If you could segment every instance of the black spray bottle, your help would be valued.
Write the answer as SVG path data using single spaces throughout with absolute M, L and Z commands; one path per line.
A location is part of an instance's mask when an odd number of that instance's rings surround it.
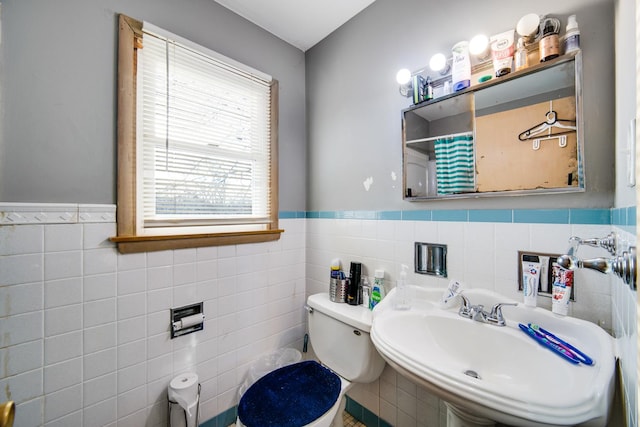
M 351 305 L 357 305 L 361 304 L 361 278 L 362 264 L 357 262 L 351 262 L 350 267 L 350 281 L 347 298 L 347 303 Z

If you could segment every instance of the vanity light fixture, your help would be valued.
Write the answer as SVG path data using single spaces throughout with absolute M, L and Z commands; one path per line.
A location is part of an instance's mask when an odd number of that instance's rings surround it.
M 399 85 L 399 90 L 402 96 L 407 97 L 412 96 L 412 77 L 411 73 L 408 69 L 404 68 L 397 72 L 396 76 L 396 80 Z
M 429 66 L 431 70 L 439 73 L 444 76 L 450 71 L 451 67 L 450 62 L 443 53 L 435 53 L 431 58 L 429 62 Z
M 472 55 L 476 56 L 479 62 L 483 62 L 489 59 L 490 55 L 489 42 L 489 38 L 483 34 L 478 34 L 471 39 L 469 46 L 469 51 Z M 442 53 L 436 53 L 430 58 L 429 65 L 429 69 L 443 77 L 451 73 L 453 58 Z M 425 70 L 413 73 L 407 69 L 402 69 L 397 72 L 396 78 L 401 95 L 407 97 L 411 97 L 413 93 L 413 80 L 414 76 L 418 75 Z M 430 76 L 433 81 L 433 74 Z

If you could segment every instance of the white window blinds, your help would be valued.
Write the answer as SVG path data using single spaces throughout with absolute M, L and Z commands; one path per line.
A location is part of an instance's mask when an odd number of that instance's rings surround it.
M 138 141 L 138 170 L 143 172 L 143 177 L 139 176 L 138 200 L 145 207 L 138 213 L 142 231 L 154 228 L 217 226 L 225 231 L 255 229 L 262 229 L 270 217 L 270 79 L 239 67 L 231 60 L 225 61 L 166 37 L 144 31 L 138 75 Z

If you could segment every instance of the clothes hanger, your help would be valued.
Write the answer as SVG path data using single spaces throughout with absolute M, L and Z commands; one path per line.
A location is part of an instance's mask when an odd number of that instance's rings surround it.
M 547 137 L 554 137 L 570 133 L 576 131 L 575 121 L 573 120 L 558 119 L 556 111 L 550 109 L 550 111 L 546 113 L 546 120 L 524 131 L 518 135 L 519 141 L 524 141 L 536 138 L 536 136 L 543 132 L 548 130 L 548 134 Z M 551 134 L 551 129 L 553 128 L 569 129 L 566 131 L 559 132 Z

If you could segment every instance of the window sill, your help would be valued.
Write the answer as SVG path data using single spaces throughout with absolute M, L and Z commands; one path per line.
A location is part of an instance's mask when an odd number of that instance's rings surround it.
M 167 236 L 119 236 L 111 237 L 109 240 L 117 244 L 119 252 L 125 254 L 177 249 L 194 248 L 208 246 L 219 246 L 241 244 L 269 242 L 279 240 L 281 233 L 285 231 L 281 229 L 263 231 L 211 234 L 202 234 Z

